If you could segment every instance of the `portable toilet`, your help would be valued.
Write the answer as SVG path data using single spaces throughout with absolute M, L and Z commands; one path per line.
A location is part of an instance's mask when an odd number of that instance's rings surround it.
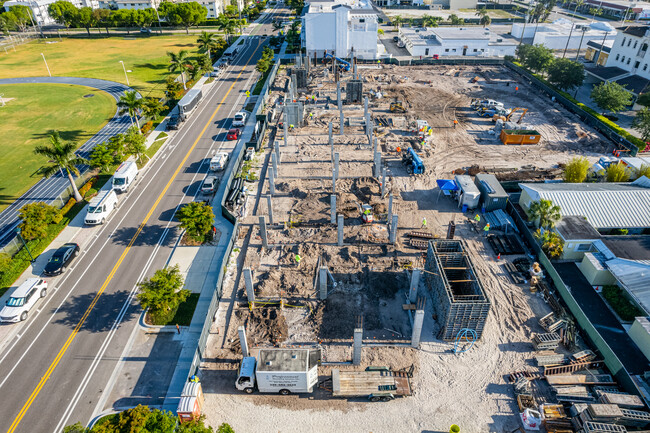
M 201 415 L 201 410 L 199 406 L 198 397 L 181 396 L 177 409 L 177 414 L 181 423 L 188 422 L 194 420 L 199 419 Z
M 480 173 L 475 176 L 475 184 L 481 193 L 480 204 L 482 210 L 489 212 L 500 209 L 505 209 L 508 201 L 508 195 L 503 188 L 495 176 L 491 174 Z
M 196 397 L 200 410 L 202 410 L 204 405 L 204 396 L 202 391 L 202 387 L 200 382 L 190 382 L 188 381 L 185 385 L 181 393 L 181 397 Z
M 457 192 L 457 198 L 459 203 L 459 207 L 470 209 L 474 209 L 479 206 L 480 192 L 472 180 L 470 176 L 466 175 L 455 175 L 455 181 L 459 188 Z

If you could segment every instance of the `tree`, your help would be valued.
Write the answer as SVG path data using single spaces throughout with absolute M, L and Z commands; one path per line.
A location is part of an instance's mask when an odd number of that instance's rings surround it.
M 144 99 L 141 107 L 144 115 L 153 120 L 155 120 L 161 112 L 168 108 L 167 106 L 162 103 L 160 99 L 153 97 L 148 97 Z
M 218 428 L 216 432 L 217 433 L 235 433 L 231 426 L 230 425 L 226 423 L 222 423 Z
M 114 11 L 112 15 L 116 25 L 126 28 L 128 34 L 130 34 L 130 29 L 135 26 L 134 14 L 134 10 L 128 9 L 118 9 L 120 10 Z
M 606 178 L 607 182 L 627 182 L 630 178 L 631 173 L 629 168 L 623 163 L 620 162 L 616 164 L 611 164 L 607 167 L 606 172 Z
M 192 1 L 187 3 L 177 3 L 176 5 L 175 12 L 178 16 L 181 24 L 185 27 L 187 35 L 189 33 L 189 27 L 197 25 L 204 21 L 207 16 L 207 9 L 203 6 L 196 2 Z
M 642 164 L 640 168 L 637 170 L 636 171 L 636 177 L 638 178 L 644 176 L 650 178 L 650 165 L 644 164 Z
M 178 428 L 175 433 L 212 433 L 215 431 L 209 426 L 205 426 L 205 417 L 203 414 L 199 419 L 195 419 L 191 421 L 179 424 Z M 228 433 L 228 431 L 224 430 L 218 430 L 218 433 Z M 231 433 L 235 432 L 231 429 L 229 429 Z
M 491 24 L 491 18 L 489 15 L 485 15 L 481 17 L 479 23 L 483 26 L 487 26 Z
M 422 20 L 422 25 L 425 27 L 438 27 L 438 23 L 441 19 L 440 17 L 436 17 L 428 15 L 423 15 Z
M 394 26 L 396 30 L 398 30 L 401 23 L 402 25 L 403 21 L 403 18 L 399 15 L 397 15 L 391 18 L 390 17 L 391 22 Z
M 546 229 L 554 227 L 557 222 L 561 220 L 560 206 L 553 204 L 551 200 L 543 199 L 531 203 L 528 214 L 529 214 L 529 221 L 534 221 L 537 227 L 541 227 Z
M 197 40 L 199 51 L 201 53 L 206 53 L 211 60 L 212 54 L 216 51 L 217 47 L 217 41 L 214 33 L 209 33 L 203 30 Z
M 140 162 L 143 162 L 142 158 L 146 155 L 146 151 L 147 149 L 145 145 L 146 138 L 142 135 L 140 130 L 132 126 L 128 131 L 124 138 L 125 144 L 125 150 L 127 155 L 131 155 L 136 157 Z
M 152 277 L 137 284 L 140 291 L 137 296 L 143 308 L 148 308 L 151 314 L 162 313 L 176 309 L 180 303 L 184 302 L 190 294 L 189 290 L 183 288 L 184 284 L 180 269 L 178 265 L 157 270 Z
M 91 429 L 85 427 L 79 422 L 76 423 L 76 424 L 64 427 L 63 432 L 64 433 L 91 433 Z
M 177 417 L 173 413 L 150 408 L 146 406 L 138 405 L 137 407 L 121 412 L 115 417 L 108 418 L 103 422 L 97 424 L 91 429 L 92 433 L 147 433 L 151 432 L 160 433 L 174 433 L 177 421 Z
M 79 9 L 74 21 L 76 26 L 85 28 L 87 31 L 89 37 L 90 35 L 90 28 L 98 24 L 96 18 L 93 13 L 93 9 L 89 7 L 83 7 Z
M 208 205 L 203 202 L 192 202 L 178 209 L 175 216 L 180 222 L 180 226 L 185 229 L 189 237 L 196 242 L 204 242 L 206 237 L 211 231 L 213 222 L 215 217 L 211 206 Z
M 516 49 L 516 53 L 515 53 L 521 64 L 523 64 L 527 58 L 531 50 L 532 46 L 533 45 L 527 44 L 520 44 Z
M 550 82 L 560 89 L 565 91 L 577 87 L 581 86 L 584 80 L 584 64 L 564 58 L 560 58 L 552 61 L 547 67 L 548 81 Z
M 120 115 L 128 114 L 131 120 L 132 125 L 134 120 L 134 118 L 139 131 L 140 128 L 138 116 L 141 109 L 143 105 L 143 100 L 138 95 L 136 91 L 125 91 L 124 95 L 120 96 L 120 99 L 117 104 L 119 111 Z
M 176 100 L 180 99 L 182 95 L 183 91 L 183 84 L 171 77 L 168 77 L 166 81 L 166 96 L 171 99 Z
M 30 240 L 35 239 L 44 239 L 47 235 L 47 226 L 51 224 L 58 224 L 62 218 L 60 211 L 55 207 L 42 202 L 36 202 L 24 205 L 19 211 L 19 217 L 21 221 L 19 226 L 23 237 Z
M 527 68 L 533 71 L 542 72 L 550 65 L 554 58 L 553 51 L 541 44 L 538 44 L 530 46 L 525 53 L 525 57 L 522 60 L 522 64 Z
M 464 24 L 464 19 L 460 18 L 455 14 L 451 14 L 448 18 L 451 24 L 455 26 L 462 25 Z
M 99 169 L 104 172 L 108 172 L 115 163 L 114 153 L 109 149 L 106 143 L 98 143 L 93 149 L 90 155 L 90 164 L 91 166 Z
M 274 51 L 268 47 L 264 47 L 262 57 L 258 61 L 256 66 L 256 70 L 262 74 L 269 70 L 269 69 L 273 63 L 274 55 Z
M 614 113 L 623 110 L 628 105 L 632 103 L 633 95 L 625 89 L 625 87 L 613 81 L 612 82 L 602 83 L 594 87 L 591 93 L 591 98 L 602 110 Z
M 57 131 L 50 131 L 49 136 L 51 146 L 36 146 L 34 150 L 35 154 L 47 157 L 49 161 L 54 164 L 42 168 L 41 172 L 46 178 L 60 172 L 65 171 L 74 193 L 75 200 L 79 202 L 82 198 L 74 181 L 73 174 L 79 176 L 79 171 L 76 166 L 89 163 L 87 159 L 78 156 L 75 152 L 77 145 L 74 143 L 62 141 Z
M 564 241 L 560 238 L 558 234 L 550 230 L 545 230 L 543 231 L 539 229 L 534 233 L 534 237 L 541 243 L 541 247 L 545 254 L 551 259 L 559 259 L 563 253 Z
M 112 11 L 105 9 L 94 9 L 93 14 L 96 24 L 98 28 L 104 27 L 108 35 L 109 33 L 109 28 L 113 23 L 112 15 Z
M 8 271 L 12 263 L 12 257 L 9 255 L 5 253 L 0 253 L 0 278 Z
M 565 182 L 570 183 L 580 183 L 584 182 L 587 176 L 590 166 L 590 162 L 584 157 L 575 157 L 566 165 L 564 173 L 564 178 Z
M 78 13 L 78 9 L 70 2 L 63 0 L 59 0 L 48 5 L 48 12 L 51 17 L 60 24 L 64 25 L 67 29 L 72 24 L 75 18 Z
M 221 15 L 217 20 L 217 27 L 226 34 L 227 39 L 230 40 L 230 37 L 234 32 L 236 26 L 234 20 L 225 15 Z
M 640 94 L 636 101 L 636 103 L 644 106 L 645 107 L 650 107 L 650 92 L 646 93 L 644 93 Z
M 187 89 L 186 85 L 185 76 L 185 72 L 187 72 L 190 64 L 189 55 L 187 50 L 182 50 L 177 53 L 169 52 L 167 53 L 170 58 L 170 63 L 167 69 L 171 72 L 176 72 L 180 73 L 183 85 L 183 89 Z
M 30 25 L 32 21 L 31 17 L 31 13 L 30 8 L 20 5 L 9 7 L 9 11 L 1 15 L 3 15 L 8 27 L 17 29 L 22 32 L 26 31 Z
M 200 71 L 205 72 L 210 71 L 212 68 L 212 64 L 211 60 L 208 56 L 207 54 L 199 56 L 196 60 L 196 63 Z
M 637 130 L 641 133 L 641 137 L 643 141 L 650 141 L 650 108 L 645 107 L 638 111 L 632 122 L 632 127 Z

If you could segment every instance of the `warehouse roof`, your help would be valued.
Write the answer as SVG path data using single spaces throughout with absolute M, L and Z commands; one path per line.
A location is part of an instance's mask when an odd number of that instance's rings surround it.
M 545 183 L 537 184 L 523 183 L 518 185 L 535 201 L 542 199 L 550 200 L 561 208 L 561 216 L 581 216 L 586 218 L 589 223 L 597 229 L 616 228 L 650 228 L 650 190 L 647 186 L 647 180 L 645 176 L 632 183 Z
M 588 240 L 599 239 L 601 236 L 599 232 L 582 217 L 576 216 L 566 216 L 558 223 L 555 228 L 557 232 L 559 232 L 563 239 L 567 241 L 572 240 Z
M 650 262 L 646 261 L 638 261 L 622 259 L 617 258 L 606 262 L 607 266 L 612 274 L 627 291 L 636 299 L 638 303 L 642 305 L 646 311 L 650 313 Z

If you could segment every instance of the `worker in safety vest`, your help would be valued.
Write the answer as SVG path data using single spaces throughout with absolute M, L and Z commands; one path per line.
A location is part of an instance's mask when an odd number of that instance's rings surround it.
M 309 118 L 310 120 L 313 119 L 313 114 L 311 111 L 309 114 Z
M 312 103 L 315 104 L 316 102 L 316 96 L 314 95 L 312 95 Z
M 296 254 L 294 258 L 295 258 L 296 263 L 299 267 L 299 264 L 302 259 L 300 255 Z
M 427 224 L 427 221 L 425 216 L 422 220 L 422 223 L 421 228 L 426 228 Z
M 453 125 L 453 126 L 455 130 L 458 124 L 458 121 L 455 119 L 454 118 Z
M 293 131 L 294 127 L 294 125 L 292 124 L 289 125 L 289 130 L 292 131 Z
M 479 214 L 476 214 L 475 218 L 474 216 L 474 220 L 478 223 L 480 223 L 481 219 L 480 215 Z
M 487 237 L 490 229 L 490 225 L 491 224 L 487 223 L 483 230 L 486 237 Z

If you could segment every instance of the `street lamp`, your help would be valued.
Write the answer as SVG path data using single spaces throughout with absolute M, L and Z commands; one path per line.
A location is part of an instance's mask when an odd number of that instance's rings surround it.
M 155 9 L 154 7 L 154 10 L 156 13 L 158 21 L 160 34 L 162 34 L 162 30 L 160 17 L 158 12 L 156 7 Z
M 124 62 L 120 60 L 119 62 L 122 64 L 126 80 L 127 86 L 130 86 L 126 69 L 125 68 Z
M 21 235 L 21 231 L 20 227 L 17 227 L 16 229 L 16 233 L 18 237 L 19 237 L 27 251 L 30 257 L 30 262 L 34 264 L 35 260 L 32 255 L 24 239 Z
M 44 61 L 46 67 L 48 71 L 49 76 L 51 77 L 52 75 L 46 60 L 43 53 L 41 53 L 41 55 Z
M 567 39 L 567 41 L 563 54 L 562 58 L 565 58 L 566 52 L 568 48 L 569 42 L 570 44 L 570 39 L 572 35 L 573 30 L 575 25 L 575 22 L 572 22 L 570 33 Z

